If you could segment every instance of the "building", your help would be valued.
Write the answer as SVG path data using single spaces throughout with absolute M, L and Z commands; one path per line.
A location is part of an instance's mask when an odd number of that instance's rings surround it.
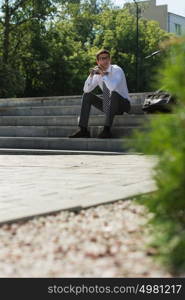
M 161 28 L 167 31 L 168 32 L 173 33 L 177 35 L 181 35 L 185 34 L 185 17 L 168 12 L 168 5 L 156 5 L 156 0 L 151 0 L 147 1 L 141 2 L 141 17 L 143 17 L 150 20 L 155 20 L 159 22 Z

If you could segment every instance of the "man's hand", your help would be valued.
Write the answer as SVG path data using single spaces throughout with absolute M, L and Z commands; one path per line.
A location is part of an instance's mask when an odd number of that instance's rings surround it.
M 98 65 L 99 71 L 100 69 L 99 74 L 102 76 L 109 74 L 108 73 L 104 67 L 100 65 Z
M 104 74 L 104 73 L 101 66 L 99 65 L 90 70 L 90 75 L 91 77 L 95 75 L 99 75 L 103 76 Z
M 103 76 L 104 74 L 104 70 L 103 72 L 102 68 L 99 68 L 99 75 Z

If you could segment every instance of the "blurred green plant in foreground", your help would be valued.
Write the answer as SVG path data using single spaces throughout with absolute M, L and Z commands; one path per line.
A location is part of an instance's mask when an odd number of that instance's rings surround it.
M 168 55 L 164 60 L 164 64 L 159 71 L 159 78 L 160 86 L 167 91 L 176 96 L 178 104 L 174 108 L 172 114 L 157 114 L 151 116 L 151 120 L 146 126 L 148 131 L 141 133 L 136 133 L 136 148 L 144 153 L 157 156 L 157 162 L 154 173 L 154 177 L 158 190 L 154 193 L 139 197 L 138 200 L 147 206 L 152 215 L 151 221 L 153 237 L 152 244 L 155 249 L 156 256 L 175 274 L 179 274 L 185 271 L 185 38 L 175 38 L 163 46 L 167 51 Z

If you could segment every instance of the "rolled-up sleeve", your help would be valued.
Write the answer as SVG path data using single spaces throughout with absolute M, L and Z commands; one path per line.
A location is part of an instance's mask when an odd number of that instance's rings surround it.
M 89 93 L 90 92 L 97 87 L 98 83 L 98 80 L 100 75 L 95 75 L 92 77 L 89 75 L 85 82 L 83 90 L 85 93 Z

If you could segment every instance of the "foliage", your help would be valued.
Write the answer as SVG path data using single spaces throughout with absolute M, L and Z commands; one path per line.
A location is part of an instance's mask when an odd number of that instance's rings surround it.
M 9 65 L 4 65 L 2 62 L 0 65 L 0 97 L 3 98 L 20 96 L 22 95 L 25 87 L 25 81 L 23 77 L 21 76 L 19 71 L 10 67 Z
M 112 58 L 113 62 L 119 65 L 123 68 L 128 79 L 128 86 L 130 91 L 135 91 L 135 83 L 136 49 L 136 25 L 135 16 L 127 11 L 127 9 L 114 10 L 108 9 L 102 12 L 99 17 L 99 23 L 95 27 L 96 35 L 92 46 L 96 49 L 103 47 L 111 50 Z M 155 70 L 161 60 L 158 56 L 150 60 L 144 58 L 159 48 L 159 44 L 170 35 L 161 30 L 157 22 L 153 21 L 148 21 L 145 19 L 139 19 L 139 70 L 138 69 L 139 76 L 139 91 L 146 91 L 151 90 L 152 86 L 151 85 Z
M 44 23 L 49 16 L 51 18 L 56 9 L 54 4 L 60 0 L 42 0 L 38 1 L 32 0 L 3 0 L 1 7 L 1 14 L 0 19 L 2 40 L 0 44 L 1 49 L 0 50 L 1 59 L 2 63 L 1 70 L 4 80 L 1 81 L 1 94 L 10 95 L 17 91 L 15 96 L 25 95 L 23 87 L 27 88 L 27 79 L 26 82 L 26 86 L 22 84 L 22 89 L 19 89 L 20 85 L 20 79 L 29 76 L 26 72 L 24 65 L 23 56 L 29 56 L 33 49 L 38 46 L 40 52 L 44 50 L 38 42 L 41 40 L 40 35 Z M 35 64 L 39 64 L 38 60 Z M 37 81 L 36 77 L 33 81 Z M 29 44 L 30 39 L 32 43 Z M 13 84 L 13 90 L 11 89 Z
M 163 68 L 160 69 L 159 81 L 165 89 L 177 97 L 178 101 L 178 105 L 174 109 L 172 114 L 154 115 L 151 120 L 148 133 L 137 133 L 137 149 L 147 154 L 153 155 L 157 155 L 158 159 L 154 176 L 158 189 L 156 193 L 149 197 L 145 196 L 143 202 L 153 214 L 152 223 L 154 226 L 154 237 L 153 244 L 158 250 L 158 256 L 172 271 L 185 272 L 185 216 L 185 159 L 185 39 L 178 39 L 165 46 L 167 49 L 168 55 L 165 60 Z
M 2 0 L 2 4 L 0 19 L 0 31 L 2 39 L 0 41 L 0 57 L 5 67 L 16 71 L 20 74 L 16 78 L 25 78 L 25 84 L 21 96 L 39 96 L 56 95 L 81 94 L 84 81 L 86 78 L 90 67 L 95 64 L 95 54 L 100 48 L 105 47 L 110 50 L 113 58 L 112 63 L 120 65 L 124 69 L 127 79 L 129 90 L 131 92 L 135 91 L 135 75 L 136 23 L 135 15 L 126 8 L 125 9 L 115 8 L 111 0 L 43 0 L 39 1 L 33 0 Z M 159 48 L 159 43 L 169 36 L 167 33 L 160 29 L 157 23 L 140 19 L 139 24 L 139 67 L 140 91 L 152 90 L 151 81 L 156 67 L 160 62 L 160 57 L 153 57 L 150 61 L 144 58 Z M 4 89 L 7 95 L 11 94 L 11 85 L 5 84 Z M 10 73 L 6 73 L 6 77 Z

